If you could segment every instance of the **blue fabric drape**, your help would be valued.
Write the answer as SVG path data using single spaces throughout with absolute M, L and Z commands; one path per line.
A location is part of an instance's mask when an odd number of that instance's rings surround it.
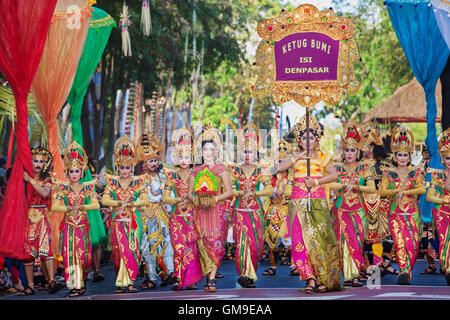
M 414 75 L 422 86 L 424 90 L 427 104 L 427 136 L 425 142 L 429 153 L 431 157 L 430 167 L 435 168 L 442 168 L 441 160 L 438 151 L 438 145 L 436 125 L 436 118 L 437 112 L 435 92 L 437 81 L 441 74 L 446 64 L 450 51 L 440 31 L 435 18 L 432 6 L 429 0 L 390 0 L 385 2 L 391 21 L 396 34 L 408 60 Z M 432 219 L 431 212 L 433 205 L 425 201 L 425 194 L 420 199 L 420 204 L 423 222 L 430 223 Z M 427 180 L 431 179 L 428 174 Z

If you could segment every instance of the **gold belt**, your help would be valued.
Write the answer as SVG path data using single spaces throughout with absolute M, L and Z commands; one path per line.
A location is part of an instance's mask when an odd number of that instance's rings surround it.
M 30 208 L 28 212 L 28 217 L 30 221 L 34 224 L 39 222 L 40 221 L 44 218 L 44 215 L 41 210 L 39 210 L 36 208 Z

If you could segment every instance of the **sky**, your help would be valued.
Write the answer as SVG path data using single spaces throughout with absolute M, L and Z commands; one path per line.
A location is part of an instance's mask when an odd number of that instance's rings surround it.
M 346 1 L 340 0 L 332 0 L 334 1 L 328 0 L 298 0 L 292 1 L 284 0 L 286 1 L 281 1 L 282 3 L 294 5 L 292 6 L 297 7 L 303 4 L 310 4 L 316 6 L 319 10 L 323 10 L 336 5 Z M 360 0 L 349 0 L 347 1 L 350 3 L 349 12 L 352 7 L 356 7 Z

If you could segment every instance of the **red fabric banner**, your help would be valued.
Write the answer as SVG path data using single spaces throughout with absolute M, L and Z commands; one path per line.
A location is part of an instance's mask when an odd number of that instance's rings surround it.
M 31 161 L 31 155 L 27 131 L 28 121 L 28 112 L 27 99 L 30 88 L 41 58 L 50 24 L 55 8 L 57 0 L 0 0 L 0 71 L 10 84 L 15 98 L 17 118 L 16 136 L 17 146 L 17 151 L 0 214 L 0 255 L 21 259 L 29 258 L 29 247 L 26 240 L 28 203 L 25 194 L 25 184 L 23 178 L 24 169 L 33 177 Z

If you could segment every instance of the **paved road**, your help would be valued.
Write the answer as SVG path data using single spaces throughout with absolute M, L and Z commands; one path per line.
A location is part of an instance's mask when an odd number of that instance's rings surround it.
M 366 286 L 359 288 L 350 288 L 342 291 L 308 295 L 298 289 L 304 288 L 305 282 L 289 275 L 289 266 L 278 266 L 276 276 L 263 276 L 262 272 L 268 267 L 267 262 L 261 262 L 258 271 L 257 289 L 242 288 L 236 283 L 237 277 L 234 261 L 224 261 L 219 271 L 225 276 L 217 281 L 218 292 L 214 293 L 207 293 L 203 291 L 204 279 L 198 284 L 200 290 L 190 291 L 184 290 L 177 292 L 172 291 L 170 287 L 159 287 L 155 290 L 147 291 L 140 291 L 134 294 L 115 294 L 115 274 L 111 263 L 104 265 L 102 271 L 105 275 L 105 280 L 98 283 L 88 282 L 86 295 L 75 299 L 85 300 L 206 300 L 346 300 L 404 300 L 408 299 L 429 300 L 450 300 L 450 287 L 446 285 L 445 277 L 437 273 L 432 275 L 421 275 L 420 271 L 426 268 L 427 264 L 425 260 L 418 260 L 413 271 L 413 279 L 410 286 L 396 286 L 397 277 L 393 275 L 386 275 L 381 278 L 380 287 L 371 289 Z M 51 296 L 46 291 L 38 291 L 34 296 L 20 297 L 10 294 L 4 294 L 0 296 L 0 300 L 49 300 L 70 299 L 65 297 L 69 290 L 65 289 Z

